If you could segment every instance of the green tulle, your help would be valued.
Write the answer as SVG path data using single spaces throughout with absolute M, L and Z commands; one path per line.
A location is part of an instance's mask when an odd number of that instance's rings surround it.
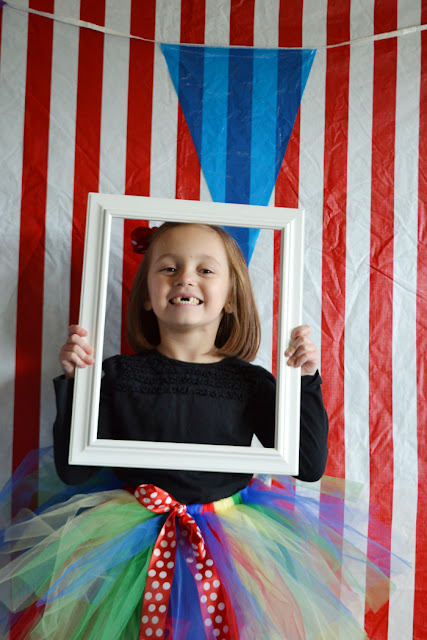
M 235 495 L 207 506 L 189 505 L 188 510 L 198 524 L 228 595 L 237 621 L 239 640 L 334 640 L 343 637 L 347 640 L 362 640 L 366 638 L 363 626 L 365 605 L 375 610 L 388 601 L 391 583 L 381 568 L 381 559 L 389 559 L 387 550 L 378 548 L 378 564 L 365 556 L 366 538 L 360 537 L 361 549 L 342 536 L 340 516 L 341 504 L 324 504 L 319 519 L 319 500 L 315 497 L 298 496 L 291 481 L 281 481 L 271 489 L 259 480 Z M 0 552 L 0 606 L 15 613 L 12 627 L 17 640 L 137 640 L 147 573 L 154 545 L 167 515 L 156 515 L 142 506 L 131 493 L 119 489 L 76 495 L 38 515 L 22 511 L 17 522 L 7 528 Z M 167 624 L 174 625 L 173 640 L 204 640 L 205 636 L 195 582 L 178 545 Z M 347 533 L 356 533 L 348 525 Z
M 8 548 L 14 551 L 27 549 L 25 554 L 13 560 L 0 572 L 0 581 L 5 585 L 11 579 L 10 608 L 16 611 L 30 606 L 37 599 L 41 605 L 47 597 L 42 617 L 28 637 L 35 640 L 46 640 L 52 638 L 96 640 L 103 639 L 110 640 L 138 638 L 142 598 L 155 536 L 140 536 L 141 551 L 122 561 L 117 560 L 99 576 L 102 554 L 107 565 L 109 552 L 118 554 L 122 537 L 124 547 L 130 545 L 129 532 L 154 516 L 140 506 L 130 494 L 124 491 L 90 495 L 73 498 L 62 506 L 13 528 L 8 535 Z M 59 577 L 63 577 L 59 584 L 55 586 Z

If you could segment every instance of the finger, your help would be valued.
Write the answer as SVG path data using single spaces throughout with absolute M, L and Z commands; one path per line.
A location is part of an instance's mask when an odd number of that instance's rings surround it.
M 93 362 L 87 361 L 85 357 L 80 357 L 80 355 L 74 351 L 69 351 L 71 352 L 66 352 L 61 355 L 60 359 L 60 363 L 64 370 L 67 369 L 67 370 L 74 369 L 76 366 L 80 368 L 85 368 Z
M 308 325 L 300 325 L 292 330 L 291 335 L 290 342 L 287 350 L 284 355 L 293 355 L 287 352 L 295 348 L 297 341 L 303 339 L 308 339 L 311 332 L 311 327 Z
M 79 335 L 75 333 L 74 333 L 69 336 L 69 337 L 66 344 L 69 345 L 77 345 L 79 346 L 89 354 L 93 354 L 93 349 L 91 345 L 83 338 Z
M 73 351 L 68 351 L 64 348 L 65 349 L 61 349 L 59 356 L 59 362 L 63 370 L 66 374 L 72 372 L 76 367 L 84 368 L 95 363 L 94 359 L 87 355 L 86 355 L 84 351 L 79 352 L 75 350 Z
M 292 341 L 285 353 L 285 355 L 290 356 L 294 355 L 297 350 L 302 347 L 309 348 L 316 348 L 314 344 L 307 334 L 299 337 Z
M 303 365 L 308 363 L 312 363 L 313 365 L 317 363 L 317 360 L 316 353 L 312 352 L 303 352 L 298 354 L 292 358 L 294 366 L 299 367 L 303 366 Z
M 308 338 L 299 338 L 292 346 L 291 348 L 293 352 L 294 355 L 298 353 L 298 352 L 307 351 L 313 351 L 313 352 L 317 351 L 317 348 L 313 342 Z
M 76 364 L 76 363 L 71 362 L 68 360 L 64 360 L 60 358 L 59 357 L 59 361 L 66 378 L 73 378 L 75 374 Z
M 316 354 L 317 350 L 314 344 L 312 343 L 310 344 L 302 343 L 295 348 L 294 349 L 294 357 L 300 357 L 303 353 Z
M 294 366 L 298 367 L 307 362 L 311 362 L 317 366 L 319 360 L 319 356 L 318 351 L 315 345 L 312 342 L 310 346 L 302 345 L 297 349 L 295 351 L 293 355 L 289 358 L 288 363 L 290 366 Z
M 88 364 L 93 364 L 94 360 L 93 355 L 78 345 L 77 344 L 71 345 L 66 344 L 61 350 L 60 354 L 60 358 L 67 360 L 75 361 L 75 356 Z
M 75 324 L 68 326 L 68 335 L 71 336 L 72 334 L 76 334 L 81 336 L 83 337 L 88 335 L 88 333 L 86 329 L 80 325 L 76 324 Z
M 311 327 L 308 325 L 301 325 L 299 326 L 294 328 L 292 332 L 291 333 L 291 340 L 294 340 L 302 336 L 309 336 L 311 332 Z
M 60 359 L 60 363 L 63 369 L 69 371 L 73 370 L 77 367 L 82 368 L 86 368 L 88 365 L 74 353 L 64 358 Z

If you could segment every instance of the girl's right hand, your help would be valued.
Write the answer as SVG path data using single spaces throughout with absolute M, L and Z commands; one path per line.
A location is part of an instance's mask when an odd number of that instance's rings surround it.
M 85 337 L 89 334 L 84 328 L 78 325 L 71 325 L 68 330 L 69 337 L 67 341 L 62 347 L 60 351 L 59 358 L 60 363 L 66 378 L 73 378 L 75 374 L 75 370 L 76 366 L 80 368 L 86 368 L 86 366 L 94 364 L 94 349 L 86 342 Z

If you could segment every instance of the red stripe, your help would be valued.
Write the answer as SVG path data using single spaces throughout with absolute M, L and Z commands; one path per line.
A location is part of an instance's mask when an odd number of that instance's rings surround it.
M 393 266 L 394 214 L 394 178 L 397 38 L 374 43 L 373 111 L 372 138 L 371 235 L 370 257 L 369 350 L 369 423 L 370 445 L 370 515 L 391 527 L 378 528 L 375 523 L 369 522 L 368 537 L 390 549 L 393 496 L 393 478 L 392 365 Z M 375 3 L 374 23 L 375 33 L 397 29 L 397 4 L 383 1 Z M 388 633 L 388 603 L 375 614 L 371 612 L 366 615 L 365 625 L 368 636 L 386 640 Z M 371 542 L 368 546 L 368 557 L 372 557 L 376 549 Z M 381 560 L 387 565 L 387 557 Z
M 71 263 L 70 309 L 69 314 L 70 323 L 74 323 L 78 320 L 86 218 L 88 192 L 98 192 L 99 185 L 100 138 L 102 93 L 103 56 L 104 34 L 88 29 L 80 28 L 77 99 L 76 116 L 75 161 Z M 81 0 L 80 19 L 103 26 L 105 19 L 105 0 Z
M 176 198 L 196 200 L 200 200 L 200 162 L 187 124 L 180 103 L 178 109 L 177 148 L 176 191 Z M 182 0 L 181 7 L 181 28 L 180 41 L 186 43 L 203 44 L 205 27 L 205 0 Z
M 13 449 L 13 469 L 17 467 L 25 455 L 39 445 L 40 385 L 42 345 L 45 222 L 47 183 L 49 127 L 53 24 L 52 20 L 29 14 L 28 19 L 28 41 L 23 156 L 19 267 L 17 302 L 16 351 L 16 364 Z M 30 8 L 43 11 L 53 11 L 53 0 L 32 0 Z
M 300 112 L 298 112 L 293 129 L 278 177 L 275 186 L 275 202 L 276 206 L 298 208 L 299 202 L 299 162 L 300 140 Z
M 298 112 L 295 122 L 275 186 L 275 206 L 298 208 L 299 202 L 299 161 L 300 139 L 300 113 Z M 302 47 L 303 5 L 303 0 L 280 0 L 278 42 L 279 47 Z M 273 336 L 272 371 L 275 376 L 277 365 L 277 323 L 279 303 L 279 275 L 280 253 L 280 232 L 274 232 L 274 273 L 273 296 Z
M 130 45 L 128 99 L 127 140 L 126 173 L 126 194 L 150 196 L 150 166 L 152 111 L 153 77 L 154 59 L 154 43 L 131 40 Z M 155 13 L 156 9 L 155 0 L 146 0 L 142 3 L 137 0 L 132 0 L 131 11 L 131 33 L 136 36 L 153 40 L 155 36 Z
M 185 43 L 204 44 L 205 22 L 205 0 L 181 0 L 181 32 L 180 36 L 181 42 Z
M 427 541 L 426 524 L 427 502 L 427 431 L 426 427 L 427 421 L 427 374 L 426 365 L 427 337 L 426 314 L 427 288 L 427 32 L 422 32 L 421 37 L 421 76 L 420 101 L 419 158 L 418 179 L 419 191 L 418 228 L 417 302 L 417 409 L 418 469 L 418 495 L 416 541 L 416 560 L 413 635 L 414 640 L 421 640 L 427 637 L 427 621 L 426 612 L 427 590 Z M 423 0 L 421 24 L 425 24 L 427 20 L 427 0 Z
M 389 32 L 397 29 L 397 8 L 398 0 L 375 0 L 374 13 L 374 33 L 376 34 Z
M 253 46 L 254 38 L 253 32 L 254 30 L 254 20 L 255 0 L 231 0 L 230 7 L 230 45 Z
M 2 24 L 3 12 L 3 8 L 0 8 L 0 66 L 1 64 L 1 51 L 2 33 Z M 1 65 L 0 68 L 1 70 Z
M 328 0 L 327 7 L 327 45 L 337 44 L 341 42 L 345 42 L 350 40 L 350 8 L 351 0 Z
M 154 43 L 131 40 L 130 45 L 128 103 L 126 172 L 126 185 L 125 190 L 127 195 L 135 195 L 150 196 L 150 188 L 152 109 L 154 56 Z M 122 294 L 121 353 L 132 353 L 126 339 L 127 309 L 130 289 L 137 269 L 141 260 L 141 255 L 133 253 L 130 239 L 133 229 L 139 226 L 143 226 L 142 222 L 125 220 L 124 225 L 124 237 Z M 155 36 L 155 23 L 156 7 L 155 0 L 147 0 L 142 3 L 138 0 L 132 0 L 131 11 L 131 34 L 152 40 Z
M 274 230 L 273 263 L 273 292 L 272 311 L 273 315 L 272 356 L 272 365 L 271 372 L 275 377 L 277 374 L 277 361 L 278 339 L 278 329 L 277 331 L 278 324 L 280 280 L 280 267 L 281 245 L 281 232 Z M 276 201 L 275 205 L 280 206 Z
M 280 0 L 279 17 L 279 47 L 302 47 L 303 14 L 303 0 Z
M 345 477 L 344 397 L 344 351 L 345 295 L 347 158 L 348 138 L 348 106 L 350 47 L 341 48 L 328 50 L 327 55 L 325 98 L 325 135 L 322 270 L 322 369 L 325 373 L 323 392 L 330 422 L 329 457 L 326 473 L 339 477 Z M 328 4 L 327 23 L 327 40 L 329 44 L 348 40 L 350 36 L 350 3 L 339 0 L 330 0 Z
M 325 128 L 322 272 L 322 351 L 322 369 L 325 373 L 323 392 L 330 422 L 329 455 L 326 474 L 345 478 L 344 386 L 344 352 L 345 296 L 347 157 L 348 147 L 348 110 L 350 47 L 343 47 L 327 51 L 325 90 Z M 327 15 L 327 44 L 333 44 L 350 39 L 350 1 L 329 0 Z M 320 518 L 322 519 L 323 509 L 333 503 L 343 522 L 345 509 L 339 499 L 333 496 L 321 495 Z

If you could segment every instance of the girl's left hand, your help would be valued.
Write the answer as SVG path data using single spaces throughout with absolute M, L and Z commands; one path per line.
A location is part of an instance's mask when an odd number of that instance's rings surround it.
M 292 332 L 290 344 L 288 348 L 285 352 L 285 356 L 289 357 L 287 364 L 296 368 L 301 367 L 301 375 L 313 375 L 317 370 L 319 362 L 319 353 L 317 347 L 310 338 L 311 328 L 307 325 L 297 326 Z

